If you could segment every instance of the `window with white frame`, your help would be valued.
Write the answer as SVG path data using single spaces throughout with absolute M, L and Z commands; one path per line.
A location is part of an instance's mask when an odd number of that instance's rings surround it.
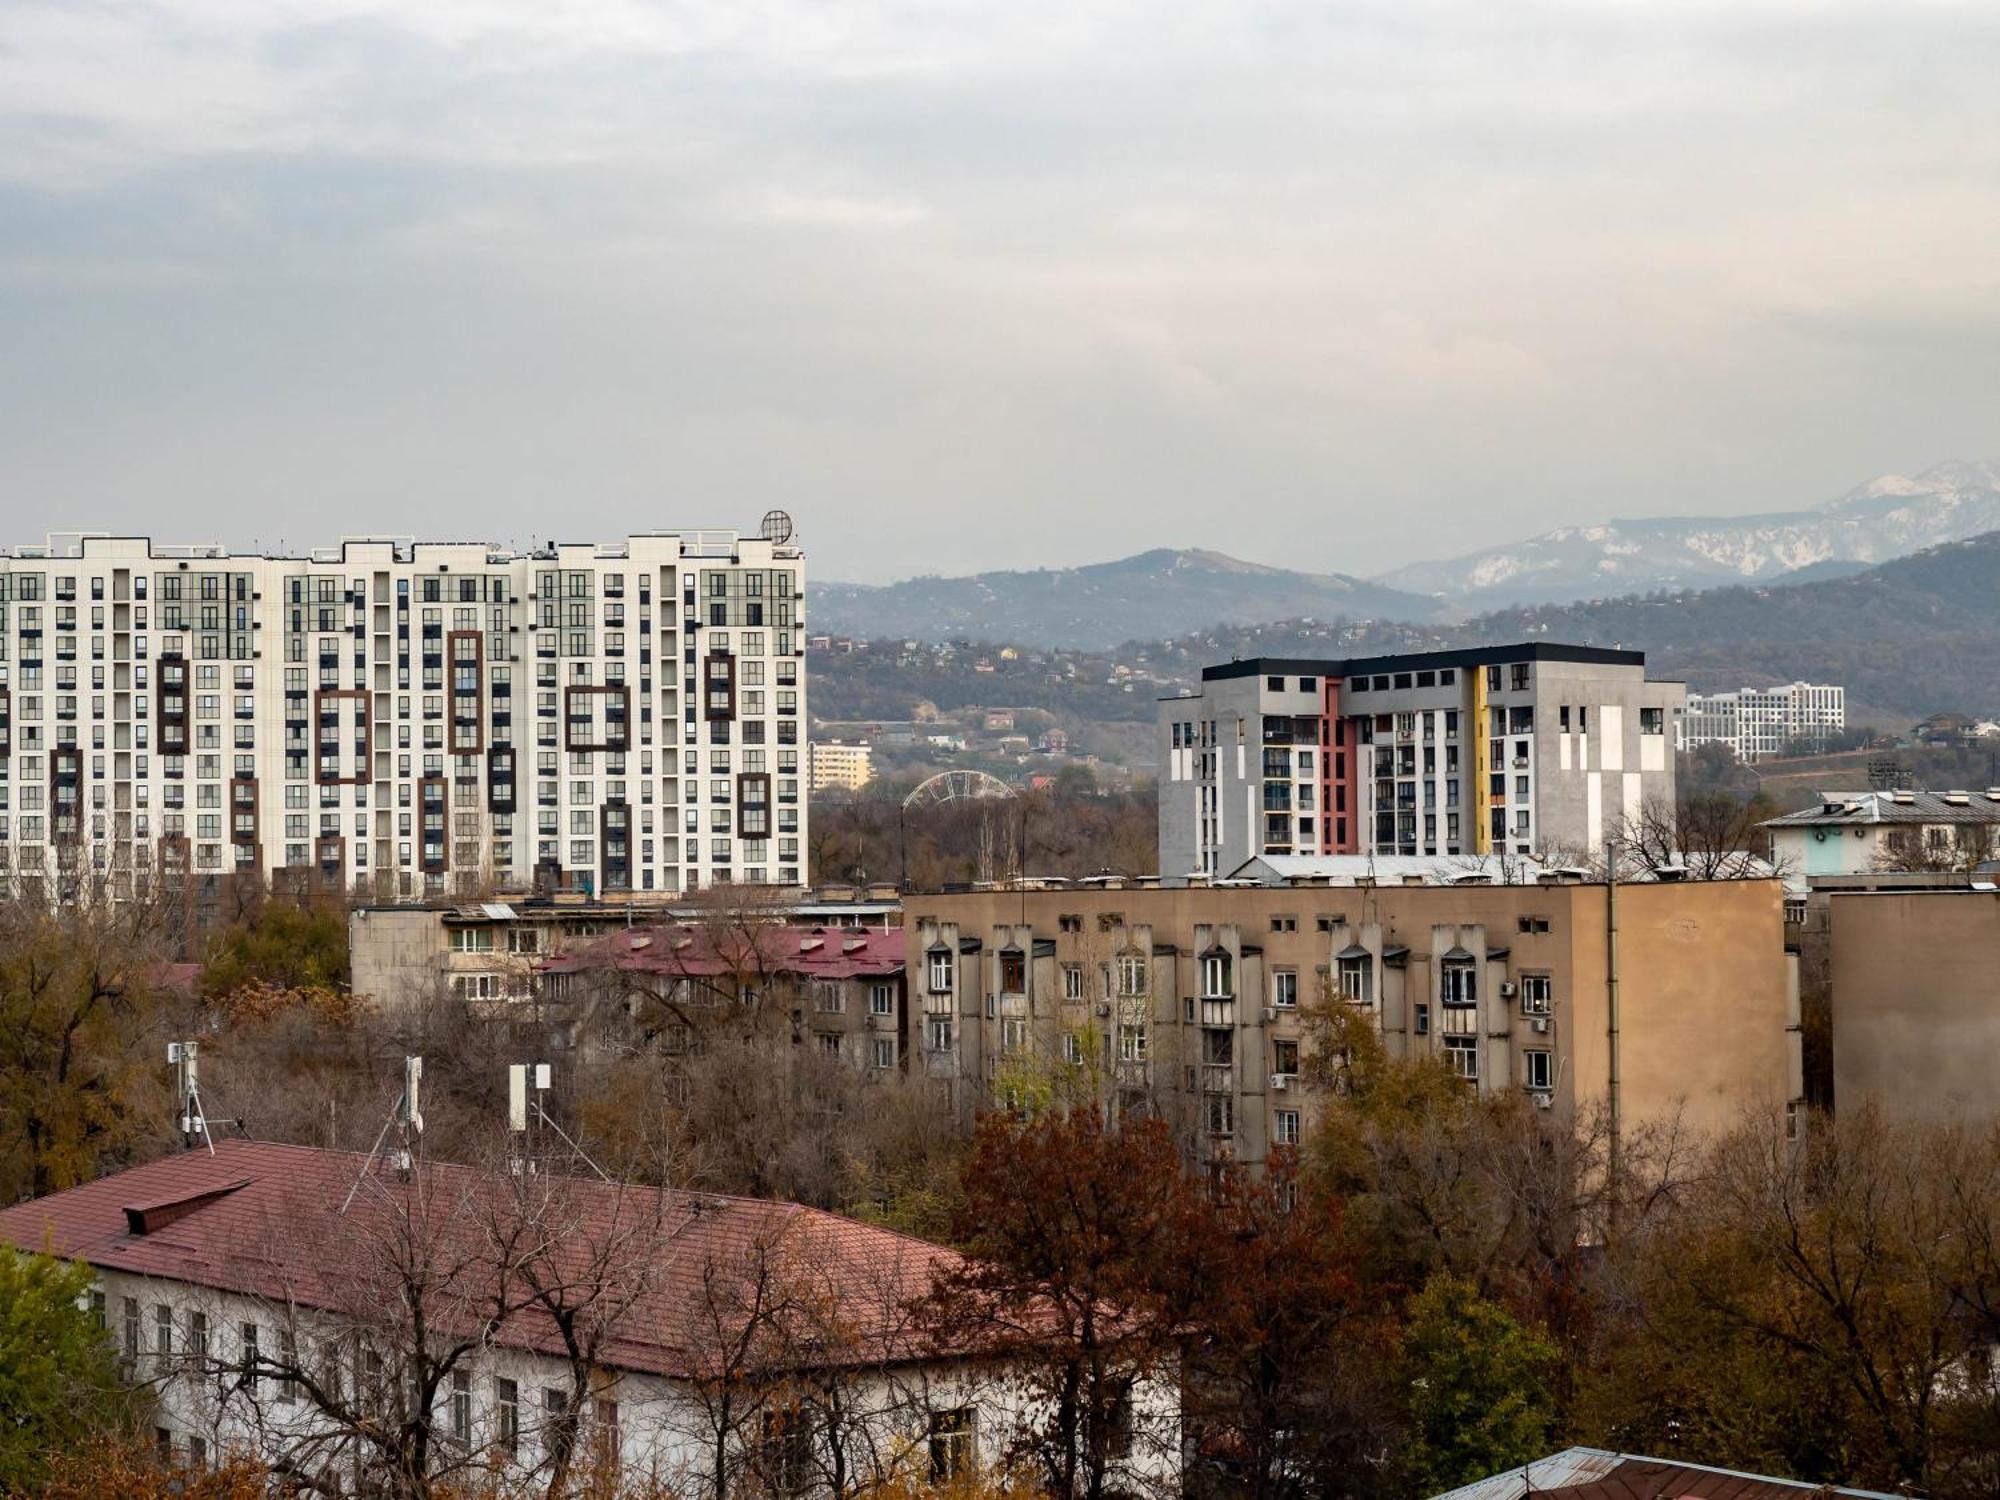
M 1084 997 L 1084 973 L 1081 964 L 1064 964 L 1062 970 L 1063 996 L 1066 1001 L 1081 1001 Z
M 872 1046 L 874 1067 L 879 1070 L 893 1069 L 897 1064 L 897 1044 L 894 1037 L 878 1036 L 873 1039 Z
M 1458 1077 L 1475 1082 L 1479 1076 L 1478 1059 L 1478 1038 L 1473 1036 L 1446 1036 L 1444 1040 L 1444 1057 Z
M 1202 994 L 1204 998 L 1226 999 L 1233 997 L 1233 966 L 1231 956 L 1223 951 L 1204 956 L 1202 960 Z
M 1525 1088 L 1534 1092 L 1549 1092 L 1553 1086 L 1553 1061 L 1552 1052 L 1546 1049 L 1527 1049 L 1522 1053 L 1524 1066 L 1523 1083 Z
M 976 1413 L 973 1407 L 961 1407 L 931 1413 L 929 1420 L 928 1447 L 930 1478 L 936 1484 L 961 1478 L 973 1472 L 977 1462 Z
M 1291 969 L 1274 970 L 1272 977 L 1272 1002 L 1275 1007 L 1282 1009 L 1296 1008 L 1298 998 L 1298 973 Z
M 930 950 L 928 956 L 928 989 L 934 993 L 950 993 L 954 988 L 955 966 L 955 955 L 946 947 L 937 947 Z
M 1118 994 L 1123 997 L 1139 997 L 1148 994 L 1150 986 L 1150 965 L 1147 956 L 1135 953 L 1121 955 L 1117 962 Z
M 1522 1014 L 1530 1016 L 1546 1016 L 1552 1012 L 1552 976 L 1547 973 L 1522 975 L 1519 981 Z
M 1338 985 L 1341 998 L 1356 1004 L 1372 1003 L 1373 964 L 1369 955 L 1342 955 L 1338 961 Z
M 871 984 L 869 991 L 869 1006 L 870 1014 L 876 1016 L 889 1016 L 894 1014 L 895 1008 L 894 989 L 892 985 L 884 983 Z
M 1440 966 L 1440 1000 L 1446 1006 L 1469 1006 L 1477 1004 L 1477 964 L 1472 958 L 1447 958 Z
M 1273 1137 L 1274 1143 L 1280 1146 L 1296 1146 L 1300 1139 L 1300 1113 L 1295 1110 L 1280 1110 L 1275 1112 Z

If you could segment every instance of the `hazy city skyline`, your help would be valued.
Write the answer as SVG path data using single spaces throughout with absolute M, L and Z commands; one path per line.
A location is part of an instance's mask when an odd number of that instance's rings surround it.
M 391 9 L 314 0 L 78 6 L 0 2 L 0 421 L 10 543 L 73 527 L 301 548 L 354 533 L 583 538 L 791 511 L 824 579 L 1097 561 L 1165 543 L 1360 575 L 1609 515 L 1790 509 L 1823 501 L 1875 473 L 1994 454 L 2000 139 L 1988 92 L 2000 15 L 1968 7 L 1306 5 L 519 5 L 460 0 Z

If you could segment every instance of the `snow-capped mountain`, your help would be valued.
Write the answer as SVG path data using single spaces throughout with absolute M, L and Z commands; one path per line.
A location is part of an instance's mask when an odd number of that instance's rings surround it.
M 1808 578 L 1835 572 L 1841 564 L 1871 564 L 2000 528 L 2000 463 L 1946 462 L 1911 477 L 1886 474 L 1830 502 L 1808 510 L 1737 517 L 1662 517 L 1559 528 L 1536 538 L 1443 561 L 1412 564 L 1372 580 L 1384 586 L 1441 597 L 1455 611 L 1522 603 L 1556 603 L 1662 589 L 1695 588 L 1774 579 L 1809 568 Z

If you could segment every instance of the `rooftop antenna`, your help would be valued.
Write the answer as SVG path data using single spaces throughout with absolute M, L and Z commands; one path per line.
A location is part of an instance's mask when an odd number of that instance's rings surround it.
M 422 1071 L 422 1057 L 413 1055 L 405 1057 L 403 1090 L 392 1110 L 385 1120 L 341 1208 L 341 1214 L 345 1213 L 381 1151 L 383 1142 L 392 1126 L 398 1129 L 399 1138 L 394 1164 L 399 1182 L 411 1181 L 423 1126 L 419 1094 Z
M 534 1174 L 537 1169 L 537 1146 L 541 1125 L 546 1122 L 546 1114 L 540 1104 L 551 1083 L 551 1069 L 548 1063 L 518 1064 L 509 1066 L 508 1125 L 510 1136 L 510 1172 L 517 1176 Z M 531 1085 L 535 1096 L 530 1101 Z
M 192 1040 L 168 1042 L 167 1062 L 175 1068 L 178 1121 L 185 1150 L 193 1151 L 198 1135 L 212 1156 L 216 1153 L 199 1094 L 198 1044 Z
M 511 1147 L 509 1170 L 514 1176 L 535 1175 L 543 1169 L 540 1153 L 547 1134 L 551 1133 L 607 1184 L 613 1180 L 548 1114 L 543 1104 L 551 1083 L 551 1066 L 546 1063 L 509 1065 L 509 1126 Z

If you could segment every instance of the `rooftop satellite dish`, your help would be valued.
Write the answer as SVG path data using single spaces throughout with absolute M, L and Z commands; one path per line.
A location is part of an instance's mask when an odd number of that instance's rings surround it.
M 761 522 L 759 535 L 761 539 L 776 544 L 788 543 L 793 535 L 793 522 L 789 514 L 782 510 L 774 509 L 766 512 Z

